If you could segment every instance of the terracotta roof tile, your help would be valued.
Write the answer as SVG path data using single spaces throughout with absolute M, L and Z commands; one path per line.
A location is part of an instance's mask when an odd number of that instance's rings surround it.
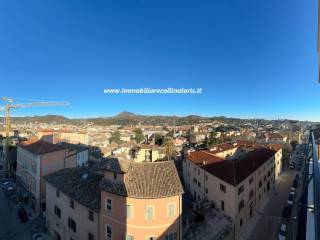
M 132 162 L 125 177 L 125 183 L 116 182 L 108 179 L 103 179 L 100 185 L 101 189 L 116 194 L 136 198 L 159 198 L 180 195 L 184 192 L 182 185 L 175 166 L 173 161 L 164 161 L 162 162 L 144 163 L 140 163 Z
M 232 185 L 236 186 L 237 185 L 246 178 L 252 173 L 260 166 L 274 155 L 275 151 L 270 149 L 261 147 L 261 148 L 253 150 L 248 153 L 241 159 L 229 160 L 220 161 L 201 166 L 204 170 L 225 181 Z
M 57 145 L 59 144 L 54 144 L 44 141 L 41 140 L 30 144 L 19 144 L 18 146 L 34 154 L 39 155 L 62 150 L 67 148 L 65 147 L 67 146 Z
M 56 188 L 70 197 L 81 204 L 93 210 L 100 210 L 100 198 L 101 192 L 99 186 L 100 181 L 104 177 L 101 175 L 97 175 L 93 173 L 86 167 L 79 168 L 69 168 L 61 170 L 45 176 L 45 180 Z

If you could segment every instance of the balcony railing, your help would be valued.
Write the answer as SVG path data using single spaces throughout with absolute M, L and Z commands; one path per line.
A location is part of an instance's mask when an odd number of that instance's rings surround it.
M 311 131 L 309 141 L 309 153 L 307 157 L 307 166 L 306 171 L 308 176 L 305 189 L 306 189 L 305 194 L 306 194 L 305 199 L 305 204 L 301 204 L 304 209 L 305 213 L 301 215 L 306 218 L 305 220 L 306 224 L 305 229 L 305 236 L 304 234 L 305 239 L 320 239 L 320 165 L 318 153 L 318 145 L 315 138 L 313 130 Z

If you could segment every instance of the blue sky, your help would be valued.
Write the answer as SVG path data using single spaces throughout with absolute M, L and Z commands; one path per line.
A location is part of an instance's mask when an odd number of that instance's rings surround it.
M 141 114 L 157 114 L 180 115 L 196 114 L 207 116 L 221 115 L 239 117 L 290 118 L 299 119 L 320 120 L 320 86 L 317 82 L 317 1 L 283 0 L 267 0 L 161 1 L 134 0 L 126 1 L 65 1 L 61 0 L 33 1 L 19 1 L 5 0 L 0 2 L 0 96 L 10 96 L 18 98 L 46 100 L 64 100 L 72 103 L 69 107 L 60 107 L 20 109 L 13 112 L 14 116 L 24 115 L 61 114 L 71 117 L 109 116 L 125 110 Z M 203 95 L 103 95 L 103 88 L 134 88 L 137 87 L 165 88 L 170 87 L 203 87 Z

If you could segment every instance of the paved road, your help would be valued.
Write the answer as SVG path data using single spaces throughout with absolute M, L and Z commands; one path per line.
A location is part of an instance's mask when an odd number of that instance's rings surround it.
M 287 205 L 287 200 L 294 177 L 297 172 L 295 170 L 291 170 L 286 166 L 281 176 L 279 185 L 276 193 L 270 201 L 262 215 L 254 230 L 252 234 L 252 239 L 267 240 L 277 239 L 277 238 L 282 221 L 282 212 L 283 208 Z M 296 150 L 293 154 L 292 158 L 295 159 L 296 155 Z
M 252 239 L 267 240 L 277 239 L 278 231 L 279 231 L 282 220 L 281 216 L 282 214 L 283 207 L 287 205 L 287 200 L 290 190 L 293 179 L 295 175 L 295 171 L 293 170 L 285 169 L 282 174 L 282 176 L 276 193 L 270 201 L 268 205 L 262 215 L 257 225 L 256 226 L 252 235 Z
M 12 207 L 9 202 L 2 189 L 0 189 L 0 240 L 26 240 L 31 239 L 27 224 L 22 224 L 19 219 L 17 215 L 17 210 Z

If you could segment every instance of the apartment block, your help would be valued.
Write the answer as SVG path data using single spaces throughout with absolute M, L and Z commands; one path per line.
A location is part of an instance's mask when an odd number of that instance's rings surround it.
M 38 141 L 30 144 L 20 144 L 17 148 L 17 169 L 16 174 L 17 180 L 30 194 L 29 202 L 30 202 L 32 208 L 37 212 L 44 211 L 46 207 L 45 200 L 45 182 L 43 178 L 46 175 L 65 168 L 77 167 L 77 151 L 70 146 L 58 144 L 54 144 L 44 141 Z
M 281 145 L 272 144 L 263 146 L 255 143 L 241 141 L 233 144 L 221 144 L 210 150 L 204 151 L 197 151 L 191 152 L 183 163 L 183 176 L 186 189 L 193 195 L 195 201 L 213 201 L 216 207 L 226 214 L 225 215 L 231 218 L 234 223 L 234 227 L 235 237 L 238 238 L 245 226 L 250 220 L 254 213 L 255 208 L 275 189 L 275 185 L 279 178 L 281 171 L 282 150 Z
M 89 169 L 85 167 L 80 168 L 64 169 L 49 175 L 45 177 L 46 183 L 46 201 L 47 205 L 46 216 L 46 223 L 51 234 L 53 236 L 57 239 L 92 240 L 99 240 L 99 222 L 100 200 L 100 193 L 99 184 L 103 176 L 91 173 Z
M 145 162 L 139 163 L 132 161 L 121 161 L 115 160 L 106 162 L 99 168 L 105 171 L 103 180 L 100 184 L 101 190 L 100 235 L 100 239 L 135 239 L 152 240 L 156 239 L 163 240 L 171 240 L 182 239 L 182 199 L 183 189 L 173 161 L 155 162 Z
M 102 239 L 107 240 L 127 239 L 158 240 L 175 240 L 182 239 L 182 200 L 183 188 L 173 161 L 155 162 L 136 162 L 129 160 L 114 158 L 107 158 L 90 167 L 80 167 L 61 170 L 50 174 L 45 177 L 46 182 L 47 224 L 49 231 L 56 239 L 67 240 L 71 239 L 88 240 Z

